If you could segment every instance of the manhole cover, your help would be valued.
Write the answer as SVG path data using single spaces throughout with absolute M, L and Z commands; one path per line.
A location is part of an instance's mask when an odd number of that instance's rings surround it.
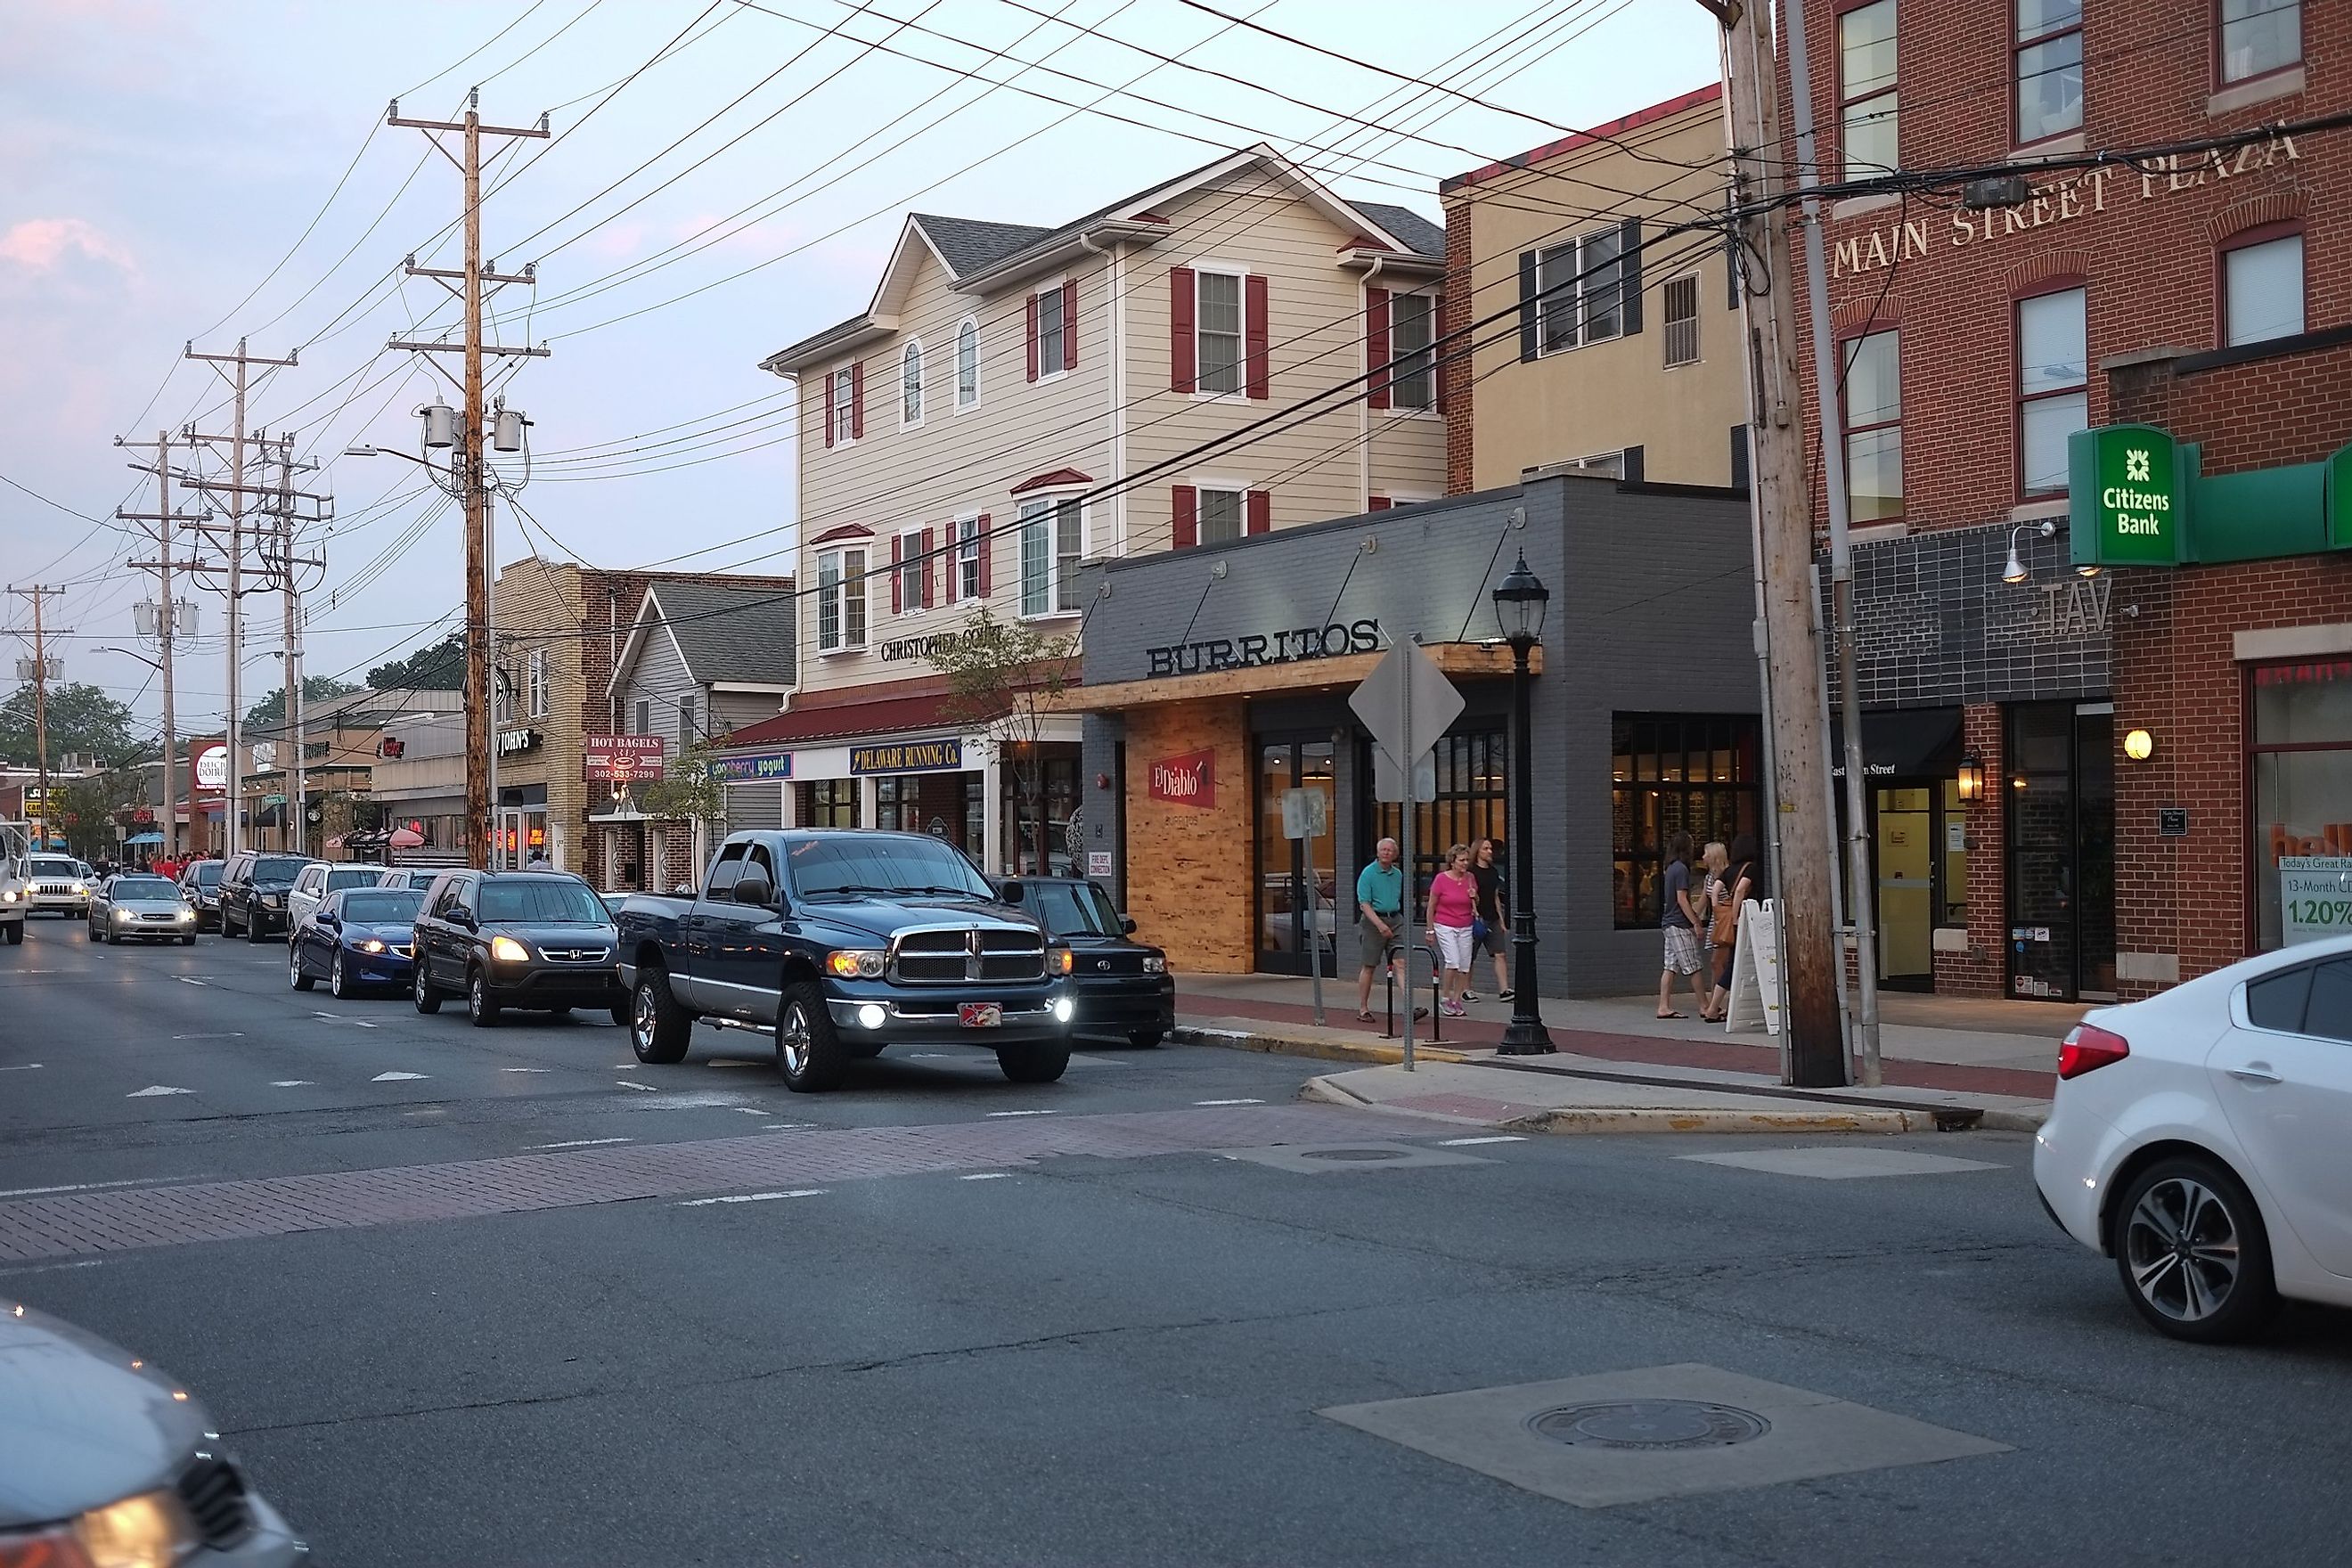
M 1670 1399 L 1649 1399 L 1577 1405 L 1548 1411 L 1531 1418 L 1528 1424 L 1537 1433 L 1570 1446 L 1618 1449 L 1678 1450 L 1727 1447 L 1761 1436 L 1769 1430 L 1769 1422 L 1752 1412 L 1719 1404 Z
M 1408 1151 L 1383 1149 L 1330 1149 L 1300 1151 L 1298 1158 L 1313 1160 L 1373 1162 L 1391 1161 L 1409 1158 Z

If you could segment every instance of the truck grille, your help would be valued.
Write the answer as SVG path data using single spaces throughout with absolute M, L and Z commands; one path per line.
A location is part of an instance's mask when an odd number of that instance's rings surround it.
M 908 984 L 943 984 L 978 981 L 1000 983 L 1041 980 L 1045 973 L 1044 940 L 1034 931 L 1006 928 L 923 929 L 903 932 L 892 942 L 892 979 Z
M 175 1489 L 207 1548 L 225 1552 L 241 1544 L 256 1527 L 244 1480 L 235 1466 L 226 1459 L 200 1454 L 179 1474 Z

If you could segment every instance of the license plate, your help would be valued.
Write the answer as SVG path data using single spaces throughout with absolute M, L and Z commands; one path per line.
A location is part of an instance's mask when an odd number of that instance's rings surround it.
M 1002 1005 L 991 1003 L 966 1003 L 960 1005 L 959 1016 L 960 1023 L 963 1027 L 990 1028 L 1001 1026 L 1003 1018 Z

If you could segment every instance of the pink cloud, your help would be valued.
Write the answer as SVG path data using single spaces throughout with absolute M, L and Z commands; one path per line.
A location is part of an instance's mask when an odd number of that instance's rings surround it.
M 34 272 L 53 271 L 71 249 L 90 259 L 106 262 L 133 276 L 139 269 L 130 252 L 81 218 L 33 218 L 15 224 L 0 239 L 0 261 Z

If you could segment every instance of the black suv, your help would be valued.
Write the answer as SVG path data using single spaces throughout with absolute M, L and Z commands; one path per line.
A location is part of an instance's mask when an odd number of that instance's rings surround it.
M 579 1006 L 608 1010 L 616 1025 L 629 1022 L 628 1002 L 618 977 L 612 913 L 587 882 L 571 874 L 548 871 L 487 872 L 461 868 L 443 873 L 435 882 L 415 923 L 414 1002 L 419 1013 L 437 1013 L 444 996 L 463 995 L 473 1025 L 492 1027 L 507 1007 L 564 1014 Z
M 220 880 L 218 922 L 223 938 L 242 932 L 252 944 L 263 942 L 273 930 L 283 931 L 289 929 L 287 904 L 289 892 L 301 870 L 311 862 L 307 856 L 245 850 L 229 858 Z
M 182 891 L 195 912 L 198 929 L 218 929 L 220 922 L 220 890 L 225 864 L 220 859 L 205 859 L 190 863 L 182 870 L 177 879 Z
M 1055 950 L 1049 957 L 1052 971 L 1066 976 L 1066 987 L 1075 1002 L 1073 1033 L 1121 1035 L 1136 1047 L 1156 1047 L 1174 1023 L 1174 986 L 1162 949 L 1131 940 L 1137 922 L 1121 915 L 1102 886 L 1083 877 L 1024 877 L 995 879 L 1001 900 L 1030 915 L 1043 925 Z

